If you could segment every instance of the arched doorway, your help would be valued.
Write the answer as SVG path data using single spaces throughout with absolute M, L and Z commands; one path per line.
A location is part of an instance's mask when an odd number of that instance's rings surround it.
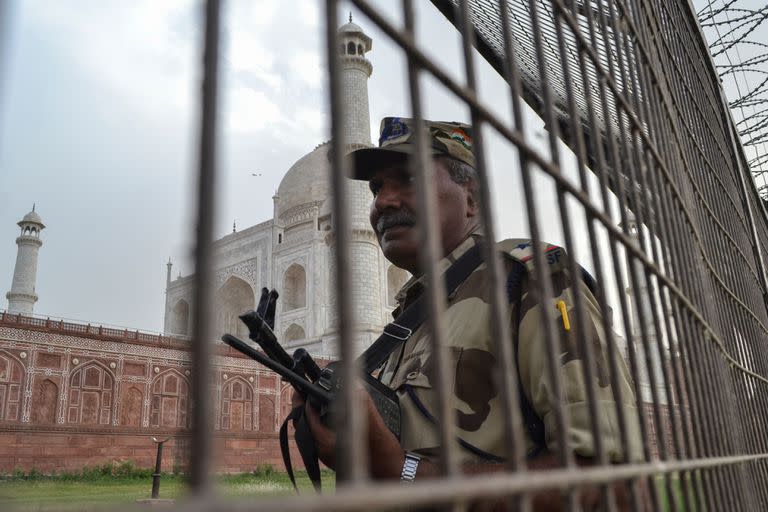
M 242 338 L 246 338 L 248 334 L 246 326 L 239 320 L 239 316 L 255 307 L 255 298 L 253 290 L 250 285 L 243 280 L 235 276 L 230 276 L 217 292 L 215 299 L 216 323 L 216 329 L 217 337 L 224 333 L 229 333 Z
M 306 307 L 306 273 L 303 267 L 298 264 L 293 264 L 285 271 L 283 282 L 283 292 L 282 296 L 283 306 L 283 310 L 287 311 Z

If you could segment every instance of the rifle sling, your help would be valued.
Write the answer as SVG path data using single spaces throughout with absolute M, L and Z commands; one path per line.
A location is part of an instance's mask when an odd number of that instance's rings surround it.
M 386 325 L 382 334 L 358 359 L 365 373 L 369 374 L 377 368 L 403 343 L 407 341 L 426 319 L 426 305 L 427 297 L 422 294 L 412 303 L 392 322 Z M 448 297 L 452 296 L 460 286 L 482 262 L 481 244 L 475 244 L 449 267 L 444 274 L 446 292 Z

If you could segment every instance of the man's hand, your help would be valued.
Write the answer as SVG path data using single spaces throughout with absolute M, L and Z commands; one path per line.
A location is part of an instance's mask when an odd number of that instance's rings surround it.
M 367 444 L 371 475 L 374 479 L 399 479 L 404 460 L 404 453 L 397 439 L 387 427 L 377 410 L 368 393 L 361 389 L 357 393 L 359 404 L 366 412 L 368 429 Z M 292 407 L 304 404 L 307 421 L 316 444 L 319 459 L 328 467 L 335 470 L 336 466 L 336 451 L 337 436 L 335 432 L 324 425 L 320 418 L 319 412 L 294 391 L 292 398 Z

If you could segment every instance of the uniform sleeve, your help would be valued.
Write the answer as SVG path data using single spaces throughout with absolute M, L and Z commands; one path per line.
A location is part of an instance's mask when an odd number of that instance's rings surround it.
M 534 299 L 535 291 L 524 293 L 520 305 L 517 342 L 520 373 L 523 390 L 544 424 L 547 446 L 550 451 L 558 450 L 558 440 L 555 408 L 558 400 L 562 403 L 569 421 L 567 437 L 571 449 L 574 453 L 588 457 L 596 455 L 592 430 L 592 423 L 584 374 L 585 357 L 579 347 L 578 331 L 584 332 L 587 343 L 592 346 L 596 364 L 594 375 L 597 404 L 597 428 L 611 462 L 642 460 L 642 447 L 637 410 L 630 374 L 622 357 L 617 353 L 619 394 L 611 385 L 610 366 L 600 311 L 595 298 L 584 283 L 580 283 L 579 291 L 584 312 L 584 326 L 579 323 L 570 280 L 564 270 L 553 274 L 554 300 L 550 299 L 544 304 Z M 554 355 L 562 384 L 562 395 L 559 399 L 551 384 L 547 363 L 547 351 L 542 320 L 542 310 L 544 306 L 552 309 L 558 353 Z M 629 458 L 623 449 L 616 405 L 622 408 L 627 421 Z M 562 301 L 567 314 L 562 316 L 557 304 Z

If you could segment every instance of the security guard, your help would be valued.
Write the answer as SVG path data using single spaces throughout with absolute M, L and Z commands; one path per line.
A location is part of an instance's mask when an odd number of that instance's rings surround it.
M 506 267 L 510 303 L 509 314 L 519 372 L 530 469 L 557 468 L 557 429 L 553 408 L 560 399 L 570 419 L 567 438 L 579 464 L 591 465 L 595 452 L 583 373 L 584 361 L 576 337 L 580 329 L 594 348 L 596 362 L 597 428 L 612 463 L 640 459 L 642 450 L 636 406 L 629 373 L 622 359 L 618 362 L 622 404 L 615 403 L 600 309 L 592 292 L 581 279 L 578 288 L 584 310 L 585 325 L 579 325 L 574 309 L 573 284 L 564 249 L 544 243 L 539 249 L 545 253 L 554 289 L 554 299 L 538 300 L 533 273 L 534 248 L 529 240 L 506 240 L 497 244 Z M 505 421 L 498 391 L 499 358 L 489 325 L 491 284 L 485 263 L 478 265 L 449 298 L 445 318 L 446 343 L 449 348 L 452 389 L 450 401 L 456 415 L 456 431 L 460 440 L 462 469 L 466 474 L 503 471 Z M 437 394 L 433 389 L 435 365 L 428 331 L 423 324 L 387 358 L 380 380 L 398 392 L 402 417 L 400 441 L 389 432 L 371 402 L 367 401 L 371 473 L 374 478 L 410 481 L 438 475 L 439 433 L 435 418 Z M 415 153 L 414 124 L 412 119 L 390 117 L 382 120 L 378 147 L 353 151 L 354 178 L 368 181 L 373 197 L 369 219 L 387 260 L 414 275 L 397 294 L 398 308 L 392 313 L 395 318 L 424 292 L 425 281 L 420 268 L 420 251 L 423 246 L 416 224 L 416 197 L 407 157 Z M 443 258 L 437 265 L 443 272 L 482 240 L 471 127 L 461 123 L 425 121 L 434 169 L 434 181 Z M 564 396 L 556 397 L 546 373 L 547 354 L 540 319 L 543 307 L 551 307 L 557 319 L 560 346 L 559 361 Z M 322 425 L 315 410 L 307 405 L 307 416 L 321 459 L 332 468 L 335 464 L 335 434 Z M 624 408 L 630 431 L 628 453 L 621 446 L 616 407 Z M 534 498 L 535 510 L 558 510 L 562 501 L 551 493 Z M 598 502 L 597 492 L 582 494 L 584 505 Z

